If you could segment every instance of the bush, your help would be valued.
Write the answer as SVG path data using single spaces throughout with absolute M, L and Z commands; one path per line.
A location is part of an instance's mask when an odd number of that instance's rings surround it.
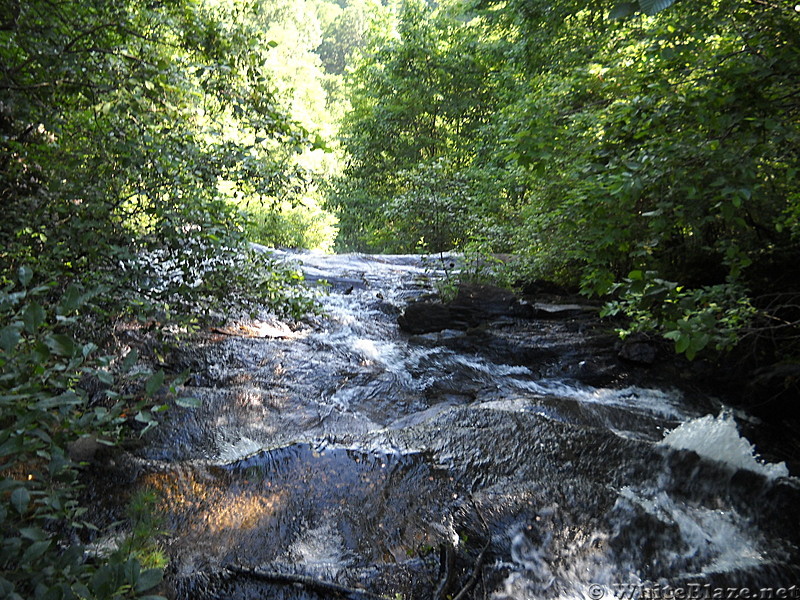
M 79 540 L 96 526 L 86 520 L 87 509 L 79 504 L 79 466 L 69 452 L 80 438 L 90 436 L 102 443 L 113 446 L 120 440 L 126 420 L 122 411 L 131 411 L 131 405 L 110 389 L 114 382 L 113 370 L 120 370 L 133 362 L 134 356 L 115 367 L 111 358 L 98 356 L 96 344 L 79 342 L 69 334 L 78 310 L 90 296 L 74 286 L 67 288 L 59 302 L 51 308 L 41 300 L 53 293 L 53 284 L 32 287 L 33 272 L 25 266 L 19 270 L 17 286 L 7 285 L 0 293 L 0 456 L 3 479 L 0 488 L 0 596 L 7 598 L 102 599 L 138 597 L 161 582 L 161 568 L 143 568 L 136 554 L 141 541 L 102 560 L 92 558 Z M 94 398 L 87 391 L 91 382 L 107 390 Z M 144 415 L 142 402 L 133 411 Z

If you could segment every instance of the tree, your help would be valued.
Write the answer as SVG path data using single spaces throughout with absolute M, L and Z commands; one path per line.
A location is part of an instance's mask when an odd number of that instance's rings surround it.
M 105 286 L 105 300 L 131 306 L 179 304 L 186 299 L 206 307 L 217 298 L 229 297 L 236 278 L 223 273 L 236 262 L 244 240 L 242 219 L 234 207 L 219 197 L 219 180 L 236 181 L 242 190 L 272 191 L 287 182 L 285 167 L 268 152 L 276 144 L 293 149 L 309 143 L 304 129 L 292 123 L 281 109 L 261 65 L 273 44 L 246 17 L 245 7 L 208 6 L 190 2 L 114 5 L 98 1 L 84 3 L 39 1 L 16 4 L 16 12 L 0 34 L 3 69 L 0 84 L 3 138 L 2 200 L 10 219 L 4 219 L 0 233 L 5 243 L 0 258 L 6 274 L 35 261 L 37 275 L 80 281 L 88 287 Z M 219 278 L 208 267 L 214 264 Z
M 339 192 L 333 199 L 340 209 L 340 244 L 359 249 L 369 248 L 396 251 L 414 250 L 426 232 L 414 228 L 411 212 L 400 207 L 411 208 L 419 177 L 429 181 L 431 188 L 444 189 L 462 186 L 460 179 L 480 181 L 481 177 L 469 177 L 464 172 L 474 165 L 481 168 L 479 157 L 487 152 L 484 128 L 497 104 L 496 82 L 493 78 L 491 45 L 483 49 L 478 27 L 473 27 L 443 10 L 434 10 L 421 3 L 410 2 L 403 5 L 397 25 L 397 36 L 376 38 L 350 79 L 352 110 L 343 127 L 343 136 L 348 162 Z M 436 245 L 457 243 L 468 236 L 468 230 L 460 229 L 438 240 Z M 452 205 L 443 217 L 455 224 Z
M 517 103 L 518 127 L 513 148 L 515 156 L 530 168 L 532 196 L 522 239 L 539 241 L 528 249 L 541 270 L 580 273 L 584 290 L 602 294 L 614 289 L 625 297 L 625 310 L 638 319 L 637 327 L 656 326 L 676 342 L 676 348 L 692 356 L 707 346 L 730 347 L 755 311 L 743 298 L 748 294 L 757 307 L 760 293 L 772 294 L 774 285 L 759 275 L 796 244 L 796 235 L 787 230 L 785 218 L 796 210 L 790 183 L 798 159 L 797 94 L 798 54 L 789 40 L 799 33 L 791 10 L 723 1 L 708 7 L 675 6 L 653 18 L 608 24 L 600 28 L 585 66 L 564 73 L 558 66 L 544 72 L 537 64 L 531 91 Z
M 79 460 L 68 450 L 87 438 L 115 444 L 133 422 L 151 427 L 156 420 L 148 406 L 123 395 L 114 377 L 137 361 L 134 351 L 125 358 L 100 355 L 101 350 L 118 351 L 108 340 L 116 320 L 136 317 L 190 325 L 211 309 L 261 302 L 300 316 L 310 303 L 292 284 L 300 277 L 248 252 L 242 215 L 219 193 L 222 182 L 231 182 L 242 193 L 274 194 L 294 179 L 280 159 L 313 143 L 305 129 L 292 121 L 281 107 L 262 65 L 273 44 L 250 18 L 254 3 L 144 2 L 109 3 L 104 0 L 35 0 L 5 3 L 0 18 L 0 194 L 4 216 L 0 223 L 0 442 L 4 476 L 0 489 L 0 586 L 4 597 L 91 598 L 132 598 L 148 592 L 160 581 L 163 565 L 146 565 L 134 533 L 117 551 L 101 558 L 81 545 L 92 526 L 78 502 Z M 141 382 L 142 396 L 153 395 L 168 383 L 179 388 L 161 369 Z M 191 399 L 168 398 L 186 407 Z

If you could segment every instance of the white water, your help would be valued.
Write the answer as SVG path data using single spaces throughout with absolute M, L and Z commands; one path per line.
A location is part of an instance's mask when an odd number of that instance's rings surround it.
M 629 385 L 594 386 L 558 376 L 564 371 L 523 358 L 487 351 L 473 344 L 458 345 L 470 332 L 448 330 L 427 336 L 408 336 L 398 331 L 396 316 L 408 299 L 426 292 L 421 281 L 429 272 L 417 257 L 295 255 L 310 278 L 336 281 L 328 296 L 323 297 L 326 316 L 299 332 L 275 323 L 253 329 L 255 340 L 227 340 L 230 351 L 218 355 L 239 360 L 238 372 L 222 360 L 214 383 L 237 387 L 220 396 L 212 385 L 202 392 L 216 421 L 208 428 L 218 439 L 212 448 L 224 463 L 266 448 L 322 439 L 343 439 L 354 448 L 395 448 L 400 458 L 415 450 L 473 486 L 455 496 L 439 515 L 428 495 L 448 488 L 425 470 L 398 471 L 382 488 L 363 492 L 364 505 L 335 504 L 324 503 L 329 485 L 342 490 L 356 482 L 372 489 L 374 474 L 365 469 L 362 481 L 347 474 L 363 467 L 340 463 L 296 490 L 293 502 L 310 518 L 281 532 L 286 540 L 269 540 L 282 550 L 278 561 L 331 580 L 370 563 L 356 540 L 369 539 L 377 547 L 387 544 L 381 561 L 417 570 L 416 551 L 440 538 L 428 533 L 456 515 L 472 514 L 472 493 L 490 525 L 496 586 L 475 596 L 506 600 L 592 597 L 591 584 L 602 585 L 611 599 L 615 583 L 656 581 L 662 577 L 708 577 L 779 564 L 791 533 L 763 534 L 752 515 L 762 513 L 760 501 L 743 500 L 724 486 L 708 486 L 682 467 L 684 455 L 664 449 L 691 450 L 723 466 L 706 463 L 703 468 L 725 482 L 729 470 L 747 469 L 769 477 L 766 486 L 789 474 L 785 464 L 763 464 L 729 415 L 704 416 L 709 406 L 670 389 Z M 582 335 L 548 322 L 523 328 L 507 321 L 492 333 L 514 332 L 509 338 L 523 348 L 534 348 L 561 334 L 564 348 Z M 385 513 L 387 528 L 375 537 L 374 522 Z M 397 533 L 413 522 L 420 539 Z M 462 559 L 474 559 L 477 542 L 471 541 Z M 246 557 L 255 560 L 263 548 L 253 544 Z M 485 533 L 484 526 L 474 524 L 473 539 Z M 461 544 L 454 529 L 454 546 Z M 465 533 L 463 519 L 457 533 Z
M 723 412 L 716 417 L 709 415 L 685 422 L 665 436 L 663 444 L 675 449 L 694 451 L 702 457 L 722 463 L 733 469 L 744 469 L 765 475 L 770 478 L 788 477 L 789 473 L 785 463 L 765 463 L 759 459 L 752 444 L 740 435 L 733 417 L 728 413 Z

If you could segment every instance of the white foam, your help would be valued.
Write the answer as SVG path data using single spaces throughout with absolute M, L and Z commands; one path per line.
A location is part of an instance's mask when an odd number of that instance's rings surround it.
M 689 417 L 680 392 L 676 390 L 666 390 L 643 388 L 632 386 L 620 389 L 606 388 L 597 388 L 575 384 L 560 380 L 549 380 L 531 381 L 520 379 L 512 379 L 512 383 L 517 387 L 544 396 L 559 396 L 587 404 L 595 404 L 622 408 L 630 412 L 678 420 L 683 420 Z
M 250 455 L 263 449 L 262 444 L 243 435 L 237 432 L 238 438 L 235 442 L 218 439 L 219 447 L 218 454 L 216 458 L 223 463 L 233 462 L 242 458 Z
M 733 469 L 744 469 L 762 474 L 770 478 L 788 477 L 789 473 L 785 463 L 765 463 L 759 460 L 752 444 L 739 434 L 736 423 L 730 414 L 722 413 L 716 417 L 709 415 L 685 422 L 666 435 L 662 443 L 675 449 L 694 451 L 701 456 L 724 464 Z
M 757 567 L 765 562 L 761 549 L 762 541 L 758 533 L 750 530 L 749 523 L 734 510 L 721 510 L 700 506 L 694 506 L 677 502 L 664 490 L 644 492 L 625 486 L 619 491 L 620 498 L 638 506 L 667 525 L 677 526 L 685 546 L 675 557 L 693 562 L 697 572 L 684 573 L 688 576 L 699 576 Z
M 344 541 L 338 530 L 328 522 L 316 528 L 307 530 L 292 544 L 290 551 L 299 562 L 316 571 L 321 571 L 333 576 L 352 562 L 348 559 Z

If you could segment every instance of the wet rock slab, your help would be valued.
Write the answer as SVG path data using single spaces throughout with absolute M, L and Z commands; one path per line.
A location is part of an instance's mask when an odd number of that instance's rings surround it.
M 728 470 L 688 452 L 678 452 L 646 442 L 621 438 L 606 430 L 557 422 L 520 406 L 474 405 L 444 409 L 418 423 L 317 444 L 298 444 L 262 452 L 228 464 L 143 465 L 140 483 L 159 490 L 171 530 L 180 532 L 169 548 L 175 565 L 174 584 L 190 597 L 309 597 L 303 589 L 226 572 L 226 566 L 298 575 L 390 597 L 429 597 L 442 578 L 440 547 L 450 547 L 454 557 L 453 591 L 465 585 L 483 548 L 489 558 L 481 568 L 483 584 L 499 598 L 537 597 L 554 598 L 579 594 L 593 584 L 626 581 L 632 571 L 644 580 L 679 579 L 695 574 L 711 577 L 717 567 L 738 561 L 741 571 L 728 573 L 727 584 L 747 585 L 796 576 L 798 527 L 788 508 L 800 500 L 800 488 L 788 482 L 772 481 L 753 473 Z M 767 572 L 748 567 L 747 558 L 772 556 Z M 716 532 L 720 540 L 691 537 L 704 527 Z
M 589 585 L 638 580 L 757 582 L 766 584 L 797 578 L 799 531 L 792 512 L 800 499 L 796 483 L 734 469 L 660 443 L 666 430 L 720 409 L 713 401 L 666 389 L 655 389 L 630 373 L 651 373 L 640 365 L 647 354 L 641 347 L 620 362 L 614 338 L 580 307 L 558 300 L 545 306 L 521 302 L 506 291 L 477 286 L 462 291 L 454 306 L 408 301 L 425 293 L 425 267 L 417 257 L 311 256 L 307 267 L 314 276 L 338 282 L 324 299 L 328 313 L 306 328 L 286 328 L 272 320 L 229 329 L 174 358 L 176 371 L 191 368 L 194 374 L 184 392 L 202 401 L 198 410 L 171 409 L 164 425 L 148 435 L 145 446 L 111 478 L 127 491 L 145 487 L 158 492 L 169 533 L 170 591 L 175 598 L 326 598 L 332 595 L 303 584 L 303 577 L 387 597 L 426 598 L 455 596 L 471 581 L 476 582 L 464 598 L 552 598 L 585 596 Z M 398 331 L 397 314 L 410 320 L 412 333 Z M 100 497 L 114 494 L 99 484 L 93 491 Z M 282 575 L 271 581 L 256 572 Z

